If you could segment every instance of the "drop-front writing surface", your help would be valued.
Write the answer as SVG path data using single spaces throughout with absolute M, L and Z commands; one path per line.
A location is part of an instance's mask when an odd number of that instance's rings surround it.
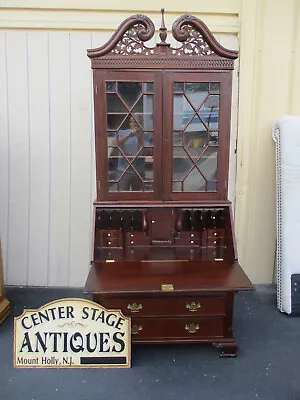
M 235 356 L 237 347 L 232 330 L 234 292 L 251 288 L 251 284 L 238 263 L 231 206 L 227 198 L 228 165 L 230 130 L 231 80 L 233 61 L 238 54 L 219 45 L 206 26 L 198 19 L 192 16 L 179 17 L 173 24 L 172 34 L 179 43 L 176 49 L 166 43 L 164 22 L 160 30 L 160 43 L 154 48 L 147 47 L 146 43 L 154 34 L 154 26 L 150 19 L 142 15 L 135 15 L 124 21 L 108 43 L 97 49 L 89 50 L 94 76 L 95 130 L 96 158 L 97 198 L 94 204 L 94 215 L 92 265 L 85 288 L 95 301 L 109 308 L 120 308 L 123 313 L 132 317 L 132 342 L 137 343 L 211 343 L 218 348 L 223 356 Z

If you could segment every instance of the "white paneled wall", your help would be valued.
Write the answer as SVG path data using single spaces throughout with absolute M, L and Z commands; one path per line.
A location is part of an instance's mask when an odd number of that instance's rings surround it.
M 91 73 L 90 62 L 86 55 L 86 49 L 92 47 L 93 35 L 89 33 L 57 31 L 18 31 L 0 31 L 1 58 L 0 63 L 0 198 L 1 203 L 0 216 L 0 230 L 3 246 L 6 284 L 15 285 L 83 286 L 87 275 L 90 256 L 91 221 L 92 203 L 95 197 L 93 121 Z M 107 39 L 99 38 L 101 43 Z
M 2 241 L 6 285 L 60 286 L 83 286 L 88 272 L 90 256 L 92 205 L 96 195 L 92 90 L 92 73 L 89 60 L 86 55 L 86 49 L 101 46 L 112 36 L 109 32 L 89 33 L 82 31 L 9 30 L 0 32 L 0 234 Z M 236 35 L 224 34 L 216 37 L 222 44 L 234 49 L 238 48 Z M 230 191 L 235 185 L 235 156 L 232 157 Z M 237 72 L 235 78 L 234 104 L 237 105 Z M 236 123 L 233 123 L 233 144 L 236 136 Z M 233 112 L 233 121 L 236 121 L 237 106 Z

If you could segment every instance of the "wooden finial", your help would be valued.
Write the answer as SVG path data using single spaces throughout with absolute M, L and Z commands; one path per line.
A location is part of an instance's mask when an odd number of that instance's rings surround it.
M 165 25 L 164 16 L 164 12 L 165 12 L 164 8 L 161 9 L 162 17 L 162 22 L 159 35 L 161 40 L 161 43 L 164 44 L 166 43 L 167 33 L 167 29 Z

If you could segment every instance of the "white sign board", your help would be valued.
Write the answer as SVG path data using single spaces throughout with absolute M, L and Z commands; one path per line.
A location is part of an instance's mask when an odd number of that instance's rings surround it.
M 130 367 L 131 345 L 130 318 L 124 316 L 120 310 L 108 310 L 98 304 L 88 300 L 75 298 L 73 299 L 60 299 L 47 304 L 36 310 L 25 310 L 21 316 L 15 318 L 14 325 L 14 367 L 67 368 Z

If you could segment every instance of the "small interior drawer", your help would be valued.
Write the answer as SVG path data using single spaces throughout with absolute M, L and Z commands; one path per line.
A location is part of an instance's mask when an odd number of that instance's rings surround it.
M 98 230 L 97 235 L 97 240 L 99 244 L 100 247 L 123 247 L 123 238 L 122 231 L 120 230 Z
M 118 238 L 104 238 L 102 241 L 102 246 L 105 247 L 122 247 L 123 245 L 122 240 Z
M 123 235 L 122 230 L 118 229 L 119 230 L 110 229 L 112 230 L 101 230 L 101 234 L 102 238 L 113 239 L 121 239 Z
M 126 247 L 143 246 L 149 246 L 150 244 L 150 237 L 146 233 L 137 231 L 133 231 L 131 232 L 126 232 L 125 235 L 125 245 Z
M 186 247 L 193 246 L 198 246 L 202 243 L 201 242 L 199 238 L 192 238 L 194 237 L 189 238 L 185 238 L 179 237 L 181 238 L 175 238 L 174 244 L 176 245 L 174 246 L 188 246 Z
M 204 233 L 207 238 L 213 238 L 211 239 L 218 238 L 223 238 L 224 236 L 224 229 L 207 229 Z

